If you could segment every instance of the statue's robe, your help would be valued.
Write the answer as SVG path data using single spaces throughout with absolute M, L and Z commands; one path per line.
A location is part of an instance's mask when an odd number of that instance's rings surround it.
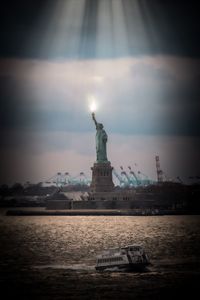
M 107 155 L 106 146 L 107 140 L 108 138 L 106 133 L 104 129 L 101 129 L 97 128 L 96 135 L 96 147 L 97 161 L 100 162 L 107 162 Z

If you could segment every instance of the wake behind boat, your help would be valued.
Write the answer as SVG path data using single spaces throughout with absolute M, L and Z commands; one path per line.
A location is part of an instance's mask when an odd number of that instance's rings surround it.
M 95 267 L 97 271 L 99 271 L 117 267 L 118 269 L 133 270 L 141 270 L 146 269 L 144 268 L 150 264 L 150 263 L 149 259 L 143 248 L 139 245 L 132 245 L 128 246 L 116 248 L 113 248 L 105 250 L 99 255 L 97 256 L 96 265 Z

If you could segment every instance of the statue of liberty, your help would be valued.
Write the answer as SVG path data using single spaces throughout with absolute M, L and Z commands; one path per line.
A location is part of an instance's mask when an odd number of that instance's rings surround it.
M 97 163 L 103 163 L 108 162 L 107 156 L 106 145 L 108 137 L 104 129 L 103 128 L 103 124 L 99 123 L 96 121 L 94 111 L 92 114 L 92 118 L 95 124 L 96 128 L 96 151 Z

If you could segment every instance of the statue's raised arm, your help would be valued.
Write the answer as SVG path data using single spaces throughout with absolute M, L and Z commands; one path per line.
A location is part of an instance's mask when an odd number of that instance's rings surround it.
M 95 117 L 95 113 L 93 111 L 92 116 L 92 118 L 94 122 L 96 127 L 97 127 L 97 122 Z

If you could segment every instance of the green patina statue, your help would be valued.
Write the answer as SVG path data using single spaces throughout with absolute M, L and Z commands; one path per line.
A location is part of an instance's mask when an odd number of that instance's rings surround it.
M 95 114 L 93 112 L 92 114 L 92 118 L 95 124 L 96 128 L 96 151 L 97 163 L 103 163 L 108 162 L 107 156 L 106 145 L 108 137 L 104 129 L 103 128 L 103 124 L 97 122 L 95 118 Z

